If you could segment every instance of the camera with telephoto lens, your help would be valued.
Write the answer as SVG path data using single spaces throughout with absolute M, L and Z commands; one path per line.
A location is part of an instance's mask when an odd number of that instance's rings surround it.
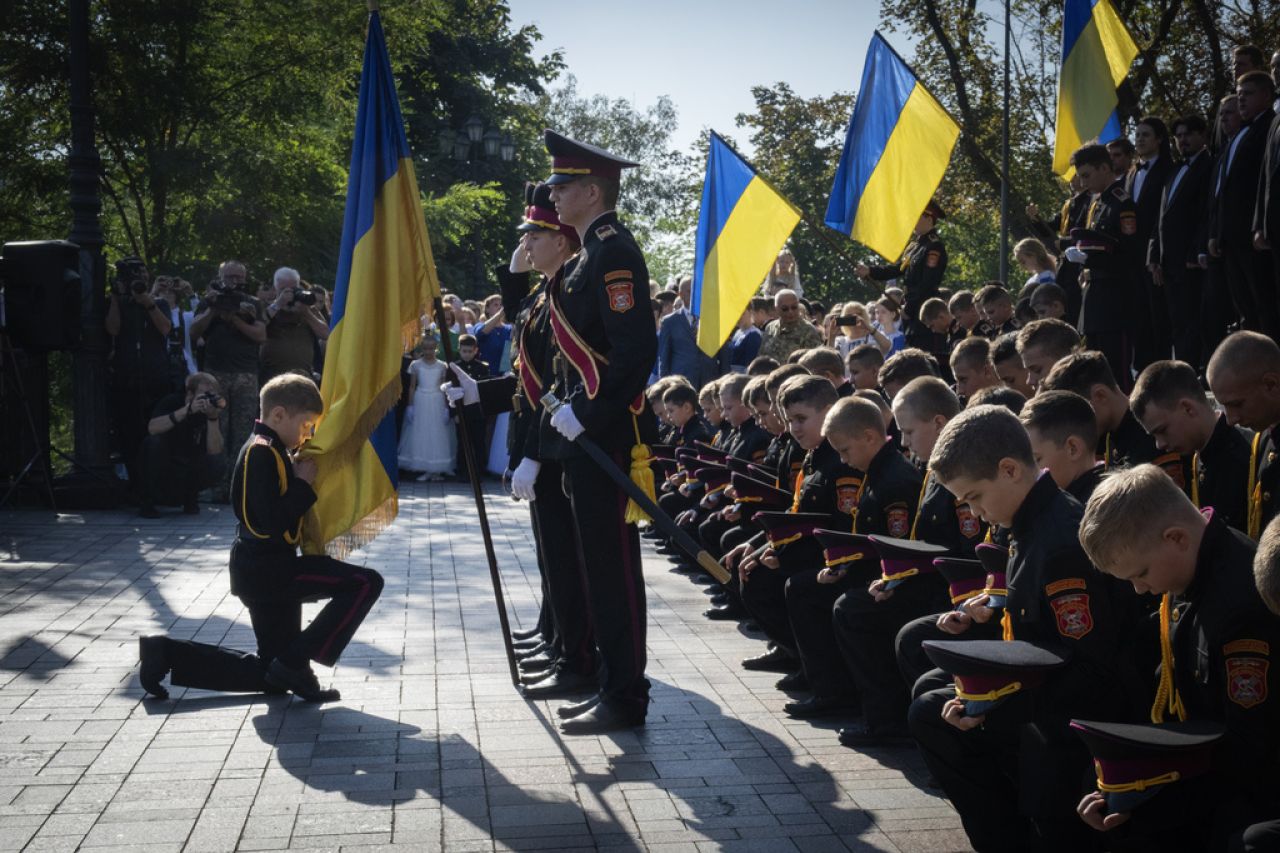
M 206 401 L 212 408 L 221 409 L 225 409 L 227 404 L 225 398 L 215 392 L 209 391 L 197 395 L 196 399 Z
M 112 290 L 117 296 L 140 295 L 148 292 L 147 273 L 144 262 L 138 257 L 128 257 L 115 262 L 116 275 L 112 283 Z
M 247 294 L 225 283 L 220 278 L 214 278 L 209 284 L 208 288 L 209 294 L 208 303 L 213 310 L 224 313 L 239 313 L 248 321 L 252 321 L 256 315 L 253 303 L 249 301 Z
M 293 290 L 290 305 L 299 305 L 314 306 L 317 302 L 317 296 L 315 292 L 311 290 L 300 290 Z

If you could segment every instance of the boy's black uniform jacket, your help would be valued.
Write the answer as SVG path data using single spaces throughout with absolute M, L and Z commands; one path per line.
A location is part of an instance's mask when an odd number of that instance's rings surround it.
M 866 535 L 875 534 L 908 539 L 920 497 L 922 473 L 890 443 L 886 443 L 876 454 L 868 466 L 863 486 L 856 502 L 854 533 Z
M 988 526 L 971 511 L 967 502 L 958 501 L 931 473 L 926 472 L 926 483 L 923 487 L 923 497 L 917 511 L 910 538 L 946 547 L 954 557 L 974 558 L 976 546 L 984 541 Z
M 1136 596 L 1126 593 L 1128 586 L 1096 570 L 1078 542 L 1078 531 L 1083 509 L 1046 474 L 1041 475 L 1015 514 L 1012 527 L 1006 610 L 1011 620 L 1013 638 L 1066 651 L 1070 662 L 1044 686 L 1014 697 L 988 718 L 1002 725 L 1033 721 L 1064 730 L 1071 717 L 1105 720 L 1122 719 L 1142 704 L 1145 681 L 1140 680 L 1129 656 L 1118 653 L 1127 647 L 1129 631 L 1144 622 Z
M 802 481 L 793 511 L 828 515 L 825 528 L 850 531 L 863 481 L 862 474 L 841 461 L 837 453 L 824 438 L 821 444 L 805 455 L 801 470 Z M 813 536 L 806 536 L 777 548 L 781 571 L 790 573 L 805 568 L 815 568 L 822 564 L 822 550 Z M 761 548 L 768 544 L 762 532 L 751 541 L 755 548 Z
M 771 435 L 756 422 L 754 418 L 749 418 L 732 431 L 720 447 L 730 455 L 743 460 L 754 462 L 761 462 L 772 439 Z
M 237 522 L 237 537 L 230 555 L 231 593 L 246 601 L 271 599 L 281 595 L 292 576 L 285 570 L 297 554 L 303 515 L 317 500 L 316 494 L 310 485 L 294 475 L 288 449 L 272 429 L 259 421 L 254 424 L 253 432 L 240 450 L 232 477 L 230 493 Z
M 1276 443 L 1276 427 L 1274 426 L 1265 431 L 1259 444 L 1254 495 L 1250 499 L 1259 505 L 1255 508 L 1255 513 L 1260 515 L 1257 535 L 1260 536 L 1268 523 L 1280 513 L 1280 448 Z
M 1108 470 L 1133 467 L 1143 464 L 1150 463 L 1162 468 L 1179 487 L 1189 494 L 1190 472 L 1190 459 L 1179 454 L 1160 451 L 1151 435 L 1147 433 L 1131 411 L 1126 410 L 1120 425 L 1101 438 L 1102 456 Z
M 671 438 L 670 444 L 675 447 L 695 447 L 697 441 L 709 444 L 712 442 L 712 434 L 704 419 L 700 416 L 695 414 L 681 427 L 677 428 Z
M 1250 465 L 1253 434 L 1241 428 L 1231 426 L 1224 415 L 1220 415 L 1208 442 L 1196 456 L 1195 486 L 1192 491 L 1199 507 L 1212 507 L 1216 519 L 1237 530 L 1247 532 L 1248 528 Z

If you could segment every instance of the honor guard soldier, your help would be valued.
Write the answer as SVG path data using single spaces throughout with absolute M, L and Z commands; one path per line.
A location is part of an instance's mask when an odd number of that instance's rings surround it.
M 915 227 L 913 239 L 903 254 L 898 264 L 872 267 L 860 263 L 855 269 L 856 275 L 863 280 L 869 278 L 882 282 L 898 280 L 904 288 L 905 296 L 904 316 L 908 322 L 918 322 L 920 308 L 927 299 L 938 295 L 947 267 L 947 251 L 936 230 L 936 223 L 944 218 L 944 212 L 936 200 L 931 200 L 922 213 Z
M 538 436 L 539 458 L 558 460 L 563 467 L 576 543 L 586 569 L 588 605 L 602 662 L 598 695 L 563 711 L 565 733 L 597 733 L 644 724 L 649 698 L 649 683 L 645 677 L 645 594 L 637 529 L 626 521 L 627 497 L 608 473 L 574 443 L 582 435 L 598 445 L 623 472 L 631 466 L 632 448 L 652 441 L 657 427 L 642 395 L 658 351 L 649 297 L 649 273 L 637 244 L 615 213 L 621 169 L 638 165 L 548 129 L 544 141 L 552 159 L 551 198 L 561 222 L 577 229 L 584 247 L 572 269 L 549 287 L 548 297 L 554 354 L 543 375 L 564 404 L 552 412 L 544 406 Z

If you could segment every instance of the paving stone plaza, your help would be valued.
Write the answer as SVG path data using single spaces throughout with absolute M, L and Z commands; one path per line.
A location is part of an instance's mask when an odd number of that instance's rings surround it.
M 154 632 L 253 650 L 253 635 L 240 602 L 228 593 L 226 561 L 235 521 L 225 505 L 148 522 L 124 511 L 62 514 L 27 511 L 0 514 L 0 851 L 191 851 L 556 850 L 967 851 L 956 813 L 925 781 L 923 764 L 913 750 L 854 752 L 836 743 L 837 720 L 823 725 L 788 720 L 772 673 L 743 671 L 737 662 L 764 649 L 762 637 L 701 616 L 707 595 L 645 545 L 652 703 L 646 728 L 604 737 L 562 737 L 554 726 L 556 701 L 526 702 L 510 684 L 474 503 L 465 484 L 410 484 L 402 488 L 399 520 L 353 559 L 385 575 L 385 592 L 335 671 L 316 670 L 344 694 L 339 703 L 315 707 L 287 697 L 222 695 L 176 688 L 170 701 L 145 700 L 137 681 L 137 636 Z M 528 626 L 537 617 L 538 575 L 527 509 L 490 486 L 488 507 L 513 627 Z

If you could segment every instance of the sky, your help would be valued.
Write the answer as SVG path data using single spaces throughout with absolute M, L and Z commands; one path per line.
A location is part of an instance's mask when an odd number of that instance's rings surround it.
M 678 109 L 680 126 L 672 139 L 673 147 L 687 151 L 704 126 L 732 135 L 748 148 L 734 121 L 736 114 L 754 111 L 751 86 L 786 81 L 802 97 L 826 96 L 834 92 L 855 90 L 860 78 L 863 59 L 878 20 L 878 0 L 769 0 L 652 0 L 637 4 L 597 5 L 551 0 L 509 0 L 514 25 L 535 24 L 543 36 L 537 50 L 543 54 L 562 48 L 568 71 L 577 77 L 579 94 L 628 99 L 640 109 L 653 104 L 661 95 L 669 95 Z M 887 36 L 904 54 L 909 52 L 901 36 Z

